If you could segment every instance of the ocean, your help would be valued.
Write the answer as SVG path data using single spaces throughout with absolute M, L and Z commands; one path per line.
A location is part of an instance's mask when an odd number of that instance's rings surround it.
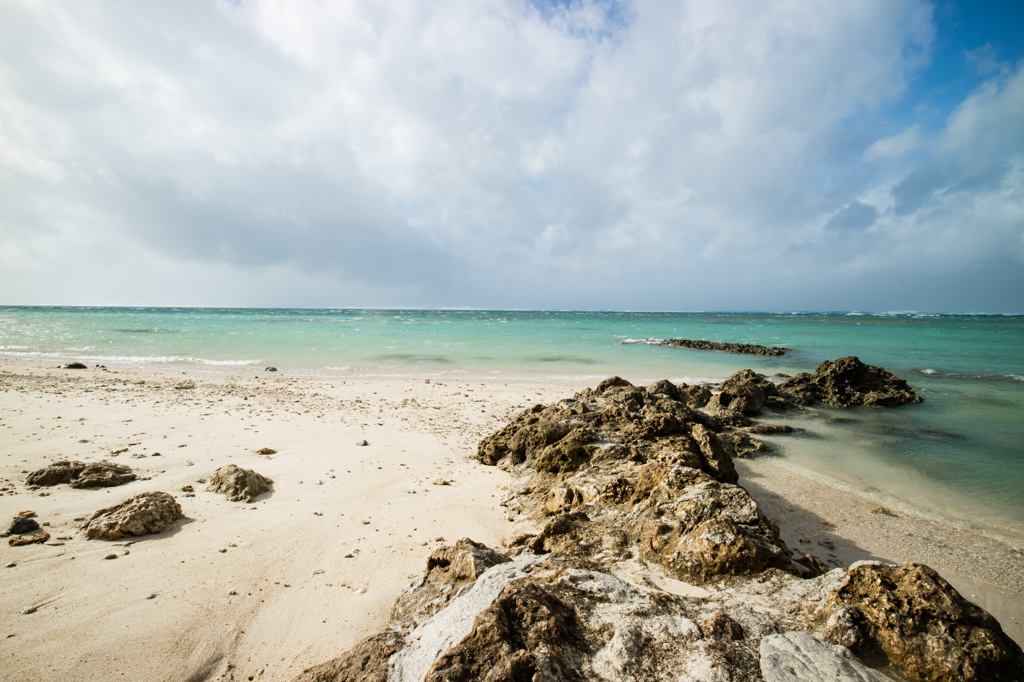
M 207 372 L 258 373 L 271 364 L 284 374 L 335 377 L 370 377 L 497 382 L 538 382 L 590 386 L 613 374 L 642 385 L 663 378 L 676 382 L 718 381 L 745 367 L 766 374 L 812 371 L 822 361 L 854 354 L 868 364 L 879 365 L 907 380 L 926 401 L 897 408 L 817 409 L 810 415 L 778 414 L 765 419 L 801 426 L 799 435 L 769 438 L 781 465 L 799 468 L 829 483 L 864 495 L 866 501 L 969 528 L 1020 545 L 1024 540 L 1024 316 L 899 313 L 695 313 L 271 309 L 0 307 L 0 358 L 55 364 L 76 360 L 95 365 Z M 682 338 L 791 347 L 792 351 L 779 358 L 649 345 L 646 340 Z

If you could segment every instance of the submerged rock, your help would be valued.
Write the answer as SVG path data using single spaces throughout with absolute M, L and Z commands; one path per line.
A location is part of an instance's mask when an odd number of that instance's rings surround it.
M 713 342 L 704 340 L 668 339 L 660 342 L 653 342 L 652 345 L 667 345 L 675 347 L 703 350 L 711 350 L 722 351 L 739 354 L 748 354 L 766 356 L 781 356 L 793 349 L 782 347 L 770 347 L 754 344 L 719 342 Z
M 88 539 L 104 539 L 115 540 L 128 535 L 137 536 L 160 532 L 177 519 L 183 517 L 182 510 L 172 495 L 165 492 L 146 492 L 134 496 L 115 506 L 98 510 L 81 526 Z
M 216 470 L 210 479 L 206 488 L 206 492 L 222 493 L 231 501 L 240 501 L 249 502 L 262 493 L 270 491 L 273 481 L 252 470 L 243 469 L 233 464 L 229 464 Z
M 136 480 L 137 476 L 128 466 L 104 461 L 88 464 L 77 461 L 59 461 L 31 473 L 26 478 L 26 485 L 51 486 L 66 483 L 73 488 L 114 487 Z
M 922 402 L 922 398 L 913 391 L 906 382 L 880 367 L 863 364 L 856 356 L 849 356 L 832 361 L 826 361 L 820 364 L 813 375 L 799 374 L 781 385 L 779 390 L 795 392 L 805 396 L 811 390 L 822 402 L 831 407 L 845 407 L 857 405 L 886 406 L 895 406 Z

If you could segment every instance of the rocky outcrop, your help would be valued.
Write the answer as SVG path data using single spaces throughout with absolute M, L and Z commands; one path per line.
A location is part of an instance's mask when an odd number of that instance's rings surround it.
M 748 354 L 766 356 L 781 356 L 793 349 L 782 347 L 770 347 L 754 344 L 719 342 L 714 342 L 703 340 L 671 339 L 657 341 L 649 341 L 653 345 L 667 345 L 675 347 L 703 350 L 722 351 L 739 354 Z
M 832 600 L 849 608 L 846 617 L 851 623 L 846 638 L 857 650 L 868 653 L 878 649 L 911 679 L 926 682 L 953 682 L 957 680 L 987 680 L 994 682 L 1021 680 L 1024 675 L 1024 655 L 990 614 L 966 600 L 931 568 L 920 564 L 893 566 L 865 563 L 850 570 L 843 585 L 833 593 Z
M 88 539 L 104 539 L 115 540 L 128 535 L 137 536 L 161 532 L 174 521 L 183 517 L 181 507 L 170 494 L 163 492 L 147 492 L 136 495 L 117 505 L 99 510 L 91 515 L 81 527 Z
M 850 356 L 821 363 L 812 375 L 801 373 L 789 379 L 778 387 L 781 392 L 793 394 L 806 404 L 816 398 L 831 407 L 847 407 L 857 405 L 882 406 L 896 406 L 921 402 L 922 398 L 913 391 L 906 382 L 880 367 L 864 364 L 856 356 Z
M 104 461 L 88 464 L 76 461 L 59 461 L 31 473 L 26 478 L 26 485 L 51 486 L 66 483 L 75 488 L 114 487 L 136 480 L 137 476 L 128 466 Z
M 353 681 L 430 682 L 585 680 L 616 682 L 694 680 L 745 682 L 815 680 L 878 682 L 889 678 L 874 669 L 886 666 L 898 679 L 968 681 L 1021 679 L 999 676 L 1024 655 L 985 612 L 970 605 L 927 567 L 872 564 L 833 570 L 810 555 L 795 563 L 775 524 L 739 484 L 729 451 L 735 446 L 715 417 L 692 410 L 680 388 L 663 381 L 644 389 L 617 378 L 552 405 L 532 407 L 479 445 L 478 460 L 507 469 L 513 476 L 502 504 L 521 532 L 508 539 L 504 553 L 465 539 L 432 553 L 424 573 L 396 601 L 387 629 L 359 642 L 351 651 L 296 678 L 304 682 Z M 918 660 L 953 670 L 952 676 L 921 677 Z
M 273 481 L 252 470 L 244 469 L 233 464 L 229 464 L 216 470 L 209 481 L 205 491 L 224 494 L 231 501 L 238 501 L 249 502 L 260 494 L 270 491 Z

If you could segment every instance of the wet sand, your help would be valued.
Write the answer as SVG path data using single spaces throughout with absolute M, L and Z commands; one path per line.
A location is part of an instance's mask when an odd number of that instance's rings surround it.
M 385 623 L 394 598 L 423 568 L 432 549 L 465 536 L 498 547 L 511 529 L 499 504 L 509 475 L 473 460 L 477 442 L 523 408 L 573 395 L 571 386 L 308 378 L 269 373 L 226 374 L 112 369 L 67 370 L 9 361 L 0 362 L 0 520 L 31 509 L 51 536 L 51 544 L 0 548 L 4 589 L 0 595 L 2 679 L 163 680 L 248 679 L 287 680 L 305 668 L 330 659 Z M 1024 557 L 1001 543 L 922 519 L 872 514 L 866 501 L 791 470 L 777 457 L 739 462 L 741 482 L 781 526 L 786 544 L 844 564 L 867 556 L 931 564 L 973 600 L 990 610 L 1020 643 Z M 118 541 L 85 540 L 74 521 L 138 493 L 154 489 L 174 494 L 186 515 L 163 533 Z M 77 490 L 62 486 L 29 491 L 24 484 L 26 473 L 60 459 L 126 463 L 144 478 L 116 488 Z M 230 462 L 273 478 L 274 490 L 245 505 L 205 491 L 199 481 Z M 256 455 L 259 448 L 275 448 L 276 455 Z M 194 498 L 180 491 L 193 485 Z

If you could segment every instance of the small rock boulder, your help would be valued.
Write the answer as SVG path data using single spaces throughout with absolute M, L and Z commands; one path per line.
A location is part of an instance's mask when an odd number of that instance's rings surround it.
M 129 466 L 102 461 L 97 463 L 87 465 L 77 476 L 73 477 L 69 484 L 71 488 L 80 489 L 98 487 L 112 487 L 122 485 L 138 478 Z
M 243 469 L 233 464 L 229 464 L 216 470 L 208 483 L 206 491 L 224 494 L 228 500 L 249 502 L 260 494 L 270 491 L 273 481 L 252 470 Z
M 22 535 L 37 532 L 40 528 L 38 523 L 34 518 L 18 517 L 12 520 L 8 529 L 8 533 L 15 535 Z
M 46 532 L 39 532 L 32 535 L 19 535 L 11 537 L 8 542 L 10 546 L 22 546 L 32 544 L 41 544 L 50 540 L 50 534 Z
M 26 478 L 26 485 L 51 486 L 67 483 L 73 488 L 112 487 L 122 485 L 138 478 L 128 466 L 104 461 L 88 464 L 77 461 L 59 461 L 31 473 Z
M 865 648 L 877 647 L 910 679 L 926 681 L 1003 682 L 1018 681 L 1024 666 L 1024 651 L 1003 632 L 998 622 L 984 610 L 966 600 L 932 569 L 925 565 L 912 563 L 899 566 L 879 564 L 859 564 L 850 569 L 844 584 L 830 595 L 832 601 L 855 612 L 851 620 L 861 624 L 860 640 Z
M 180 506 L 170 494 L 163 492 L 146 492 L 134 496 L 115 506 L 98 510 L 81 526 L 88 539 L 104 539 L 115 540 L 128 535 L 136 536 L 161 532 L 174 521 L 183 516 Z
M 80 362 L 72 362 L 64 364 L 63 369 L 88 369 L 87 365 Z

